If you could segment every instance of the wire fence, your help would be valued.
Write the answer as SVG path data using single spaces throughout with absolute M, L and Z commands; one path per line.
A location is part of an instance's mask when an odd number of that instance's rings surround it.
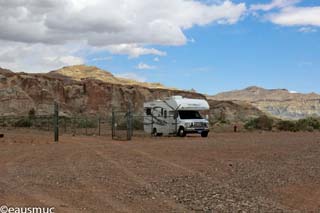
M 30 113 L 26 116 L 0 116 L 0 134 L 2 130 L 11 131 L 23 131 L 27 129 L 30 130 L 44 131 L 54 134 L 54 140 L 58 143 L 60 135 L 85 136 L 109 136 L 116 140 L 130 140 L 134 137 L 146 137 L 163 135 L 167 136 L 174 135 L 184 135 L 184 132 L 180 132 L 178 125 L 176 116 L 165 113 L 155 114 L 144 112 L 132 112 L 129 105 L 127 111 L 115 111 L 113 110 L 111 114 L 107 116 L 98 115 L 94 116 L 77 115 L 71 116 L 59 116 L 59 108 L 55 102 L 53 115 L 39 116 L 34 113 Z M 201 124 L 201 122 L 195 122 L 193 127 L 196 129 L 198 128 L 202 128 L 202 126 L 196 126 L 197 123 Z
M 59 136 L 65 135 L 80 136 L 109 136 L 116 140 L 131 140 L 132 137 L 148 137 L 152 136 L 153 123 L 156 123 L 159 119 L 155 117 L 147 119 L 143 114 L 137 113 L 130 113 L 123 111 L 125 112 L 114 112 L 110 115 L 106 116 L 76 116 L 68 117 L 58 116 L 58 132 L 57 130 Z M 55 118 L 54 114 L 49 116 L 0 116 L 0 132 L 7 131 L 13 132 L 18 131 L 22 132 L 25 130 L 34 130 L 47 132 L 53 134 L 55 131 Z
M 101 136 L 107 136 L 111 135 L 111 116 L 99 116 L 93 117 L 85 116 L 63 117 L 60 116 L 58 120 L 59 135 L 70 134 L 74 135 Z M 54 115 L 50 116 L 10 116 L 0 117 L 0 128 L 7 131 L 21 129 L 32 129 L 44 131 L 53 132 L 54 130 Z

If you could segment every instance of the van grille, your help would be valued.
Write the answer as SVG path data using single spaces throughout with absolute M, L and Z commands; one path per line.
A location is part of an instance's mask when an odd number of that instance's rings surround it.
M 205 123 L 201 122 L 194 122 L 194 127 L 205 127 Z

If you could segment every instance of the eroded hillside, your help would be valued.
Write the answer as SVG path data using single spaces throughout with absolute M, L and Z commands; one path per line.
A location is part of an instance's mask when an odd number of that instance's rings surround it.
M 225 101 L 227 100 L 237 102 L 242 102 L 249 103 L 256 107 L 262 111 L 271 115 L 284 119 L 298 119 L 313 116 L 320 116 L 320 95 L 315 93 L 305 94 L 291 92 L 285 89 L 277 89 L 269 90 L 257 87 L 248 87 L 247 89 L 221 93 L 214 96 L 210 96 L 207 98 L 214 100 L 221 100 Z
M 202 95 L 197 93 L 168 88 L 158 84 L 144 83 L 123 79 L 118 79 L 111 74 L 94 67 L 90 67 L 82 65 L 80 66 L 66 67 L 60 70 L 54 71 L 47 74 L 37 74 L 15 73 L 8 70 L 0 70 L 0 116 L 21 115 L 27 115 L 31 109 L 35 109 L 37 115 L 43 115 L 52 114 L 53 110 L 53 104 L 55 100 L 59 102 L 61 107 L 60 111 L 62 115 L 68 115 L 81 114 L 94 115 L 98 114 L 105 115 L 110 113 L 113 108 L 120 110 L 126 108 L 131 101 L 133 109 L 138 112 L 142 110 L 143 103 L 147 100 L 152 100 L 174 95 L 181 95 L 186 97 L 199 98 L 206 98 Z

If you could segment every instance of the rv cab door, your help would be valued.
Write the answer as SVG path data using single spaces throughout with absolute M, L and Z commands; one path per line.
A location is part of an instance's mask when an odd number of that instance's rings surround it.
M 176 113 L 174 111 L 170 111 L 169 110 L 167 119 L 168 125 L 168 130 L 169 134 L 176 134 L 176 126 L 177 118 L 176 120 L 177 116 Z

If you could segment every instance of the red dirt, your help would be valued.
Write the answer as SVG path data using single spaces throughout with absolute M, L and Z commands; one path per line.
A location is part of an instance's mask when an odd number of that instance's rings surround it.
M 59 144 L 52 143 L 53 135 L 41 132 L 5 132 L 5 137 L 0 139 L 0 204 L 12 206 L 54 206 L 60 212 L 164 212 L 215 211 L 237 211 L 266 212 L 298 210 L 299 211 L 320 211 L 320 133 L 225 133 L 213 134 L 208 138 L 195 137 L 177 138 L 137 138 L 129 142 L 111 141 L 109 137 L 82 137 L 62 136 Z

